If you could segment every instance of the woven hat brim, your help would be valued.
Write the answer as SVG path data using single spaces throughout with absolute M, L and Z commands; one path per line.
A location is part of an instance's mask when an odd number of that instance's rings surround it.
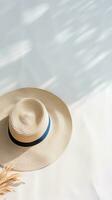
M 3 95 L 0 98 L 0 165 L 4 166 L 6 164 L 13 163 L 14 167 L 14 170 L 21 171 L 31 171 L 40 169 L 47 166 L 52 163 L 61 155 L 68 143 L 70 139 L 72 131 L 72 121 L 70 113 L 67 106 L 66 105 L 62 100 L 55 95 L 45 90 L 40 89 L 36 88 L 23 88 L 16 90 Z M 36 98 L 43 102 L 47 109 L 50 116 L 52 120 L 52 129 L 51 131 L 46 138 L 46 139 L 37 145 L 30 147 L 21 147 L 13 143 L 9 137 L 8 132 L 8 117 L 11 110 L 18 101 L 22 99 L 23 98 Z

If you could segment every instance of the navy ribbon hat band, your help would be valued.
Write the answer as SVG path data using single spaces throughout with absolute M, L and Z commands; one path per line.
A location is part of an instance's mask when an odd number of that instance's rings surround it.
M 24 147 L 28 147 L 33 146 L 40 143 L 41 142 L 46 138 L 48 134 L 50 129 L 51 123 L 50 117 L 49 116 L 49 121 L 48 126 L 46 130 L 41 137 L 36 140 L 32 142 L 28 142 L 28 143 L 21 142 L 15 139 L 12 135 L 8 127 L 8 131 L 10 139 L 14 142 L 12 143 L 14 143 L 20 146 Z

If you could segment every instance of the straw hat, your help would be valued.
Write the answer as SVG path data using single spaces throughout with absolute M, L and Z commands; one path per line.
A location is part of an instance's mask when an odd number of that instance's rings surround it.
M 0 97 L 0 165 L 4 166 L 5 164 L 14 163 L 14 170 L 21 171 L 30 171 L 39 169 L 49 165 L 55 161 L 61 154 L 64 150 L 68 143 L 71 135 L 72 127 L 72 122 L 70 113 L 67 107 L 63 101 L 53 94 L 47 91 L 41 89 L 33 88 L 23 88 L 7 93 Z

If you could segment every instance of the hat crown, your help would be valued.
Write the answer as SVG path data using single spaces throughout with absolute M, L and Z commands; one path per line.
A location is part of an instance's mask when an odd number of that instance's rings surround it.
M 12 111 L 9 116 L 9 128 L 11 132 L 12 135 L 18 140 L 24 142 L 31 142 L 38 138 L 42 136 L 48 125 L 49 118 L 48 113 L 43 103 L 39 100 L 32 98 L 24 98 L 15 105 Z

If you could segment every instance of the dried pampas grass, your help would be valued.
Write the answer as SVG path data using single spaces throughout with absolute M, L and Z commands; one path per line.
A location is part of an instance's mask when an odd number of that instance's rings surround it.
M 13 191 L 15 186 L 16 186 L 21 183 L 20 174 L 13 171 L 12 166 L 5 166 L 0 172 L 0 197 L 6 193 L 9 192 Z

